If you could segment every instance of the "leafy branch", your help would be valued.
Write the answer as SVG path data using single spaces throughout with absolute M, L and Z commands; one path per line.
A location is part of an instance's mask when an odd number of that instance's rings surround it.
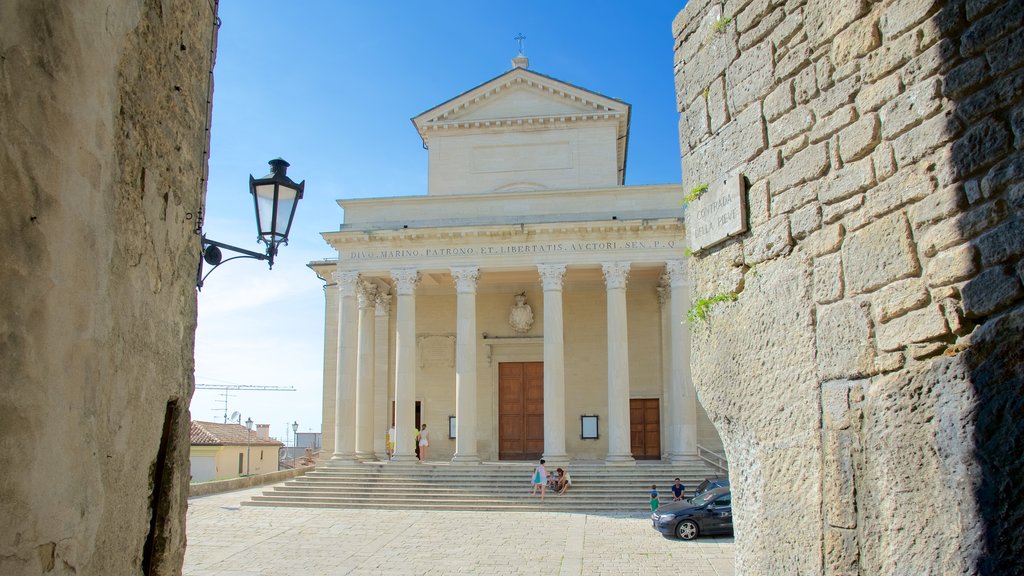
M 705 193 L 707 192 L 708 188 L 708 183 L 699 184 L 690 190 L 683 199 L 682 204 L 684 206 L 695 201 Z
M 730 292 L 726 293 L 722 293 L 706 298 L 700 298 L 696 300 L 693 307 L 688 310 L 687 315 L 687 320 L 692 324 L 707 321 L 708 315 L 713 307 L 722 302 L 732 302 L 736 300 L 738 296 L 735 292 Z
M 715 21 L 712 27 L 713 32 L 718 33 L 724 33 L 728 25 L 732 22 L 732 18 L 730 17 L 719 18 L 719 19 Z

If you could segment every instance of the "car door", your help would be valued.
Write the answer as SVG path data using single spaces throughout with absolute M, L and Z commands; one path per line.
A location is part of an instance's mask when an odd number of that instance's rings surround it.
M 706 523 L 707 527 L 706 532 L 727 532 L 732 531 L 731 493 L 727 492 L 718 496 L 708 507 L 708 519 Z

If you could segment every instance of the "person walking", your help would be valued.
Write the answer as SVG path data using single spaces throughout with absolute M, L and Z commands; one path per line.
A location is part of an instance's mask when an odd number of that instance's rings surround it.
M 652 485 L 650 496 L 650 504 L 652 512 L 658 511 L 659 503 L 659 497 L 656 485 Z
M 425 462 L 428 454 L 429 440 L 429 435 L 426 424 L 422 424 L 418 440 L 420 460 Z
M 386 443 L 387 455 L 389 460 L 393 459 L 395 448 L 395 443 L 396 439 L 395 434 L 395 427 L 393 423 L 387 433 Z
M 546 492 L 547 474 L 545 466 L 545 459 L 540 459 L 539 464 L 536 468 L 532 478 L 533 489 L 530 496 L 535 495 L 539 487 L 541 494 L 541 499 L 543 502 Z

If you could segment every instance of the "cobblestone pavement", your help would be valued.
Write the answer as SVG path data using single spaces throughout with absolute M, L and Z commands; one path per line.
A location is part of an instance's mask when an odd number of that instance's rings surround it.
M 720 576 L 733 574 L 733 538 L 701 538 L 692 542 L 668 540 L 651 528 L 649 514 L 619 515 L 527 512 L 401 511 L 241 507 L 239 503 L 260 492 L 260 488 L 190 499 L 187 520 L 187 547 L 183 574 L 194 576 L 311 575 L 354 575 L 537 574 L 564 575 L 677 574 Z

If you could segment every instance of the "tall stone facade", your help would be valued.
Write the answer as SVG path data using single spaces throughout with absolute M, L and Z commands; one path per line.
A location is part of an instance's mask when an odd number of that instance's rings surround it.
M 203 208 L 217 3 L 206 0 L 82 0 L 7 0 L 0 4 L 0 224 L 7 240 L 0 256 L 0 574 L 175 574 L 181 571 L 185 540 L 184 525 L 189 476 L 188 405 L 193 385 L 193 354 L 196 307 L 195 277 L 200 249 L 195 229 Z
M 1024 9 L 1019 1 L 828 0 L 692 0 L 674 22 L 681 149 L 686 189 L 737 173 L 745 176 L 749 231 L 691 257 L 695 298 L 736 295 L 710 307 L 706 321 L 693 324 L 692 370 L 699 396 L 723 438 L 733 477 L 738 574 L 1003 574 L 1024 572 L 1024 505 L 1021 498 L 1024 395 L 1024 61 Z

